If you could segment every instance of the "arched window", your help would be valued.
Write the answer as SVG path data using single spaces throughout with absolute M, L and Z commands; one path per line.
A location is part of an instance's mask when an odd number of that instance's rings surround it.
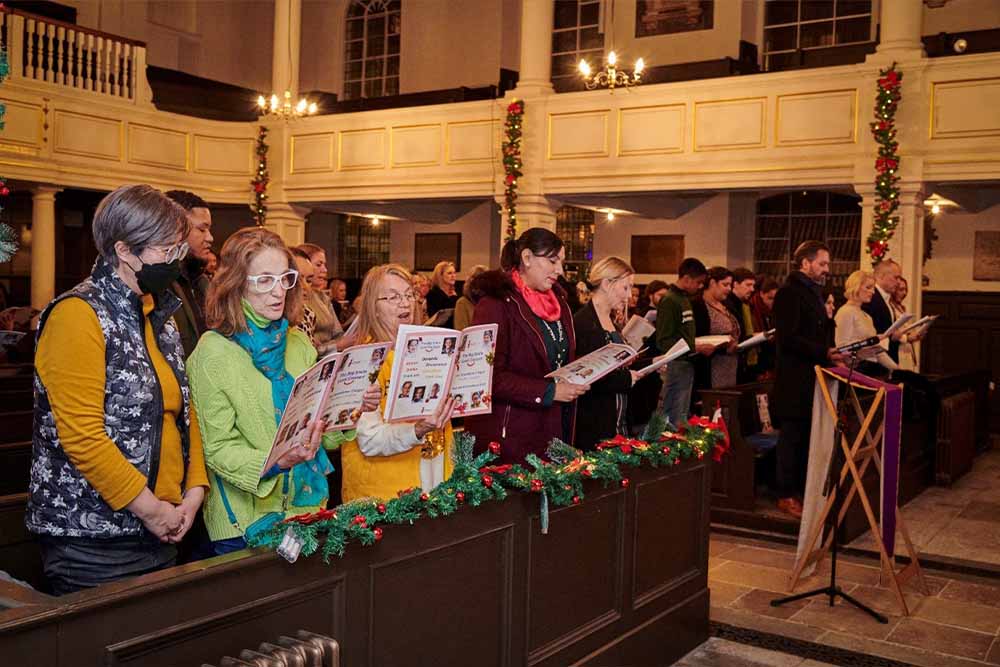
M 401 0 L 352 0 L 347 12 L 345 39 L 346 44 L 343 99 L 369 98 L 399 94 L 400 37 L 401 21 Z

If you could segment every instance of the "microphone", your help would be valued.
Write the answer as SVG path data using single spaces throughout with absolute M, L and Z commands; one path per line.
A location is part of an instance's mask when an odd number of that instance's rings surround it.
M 873 336 L 866 339 L 862 339 L 836 348 L 836 351 L 840 353 L 851 353 L 856 352 L 868 347 L 874 346 L 879 344 L 880 340 L 878 336 Z

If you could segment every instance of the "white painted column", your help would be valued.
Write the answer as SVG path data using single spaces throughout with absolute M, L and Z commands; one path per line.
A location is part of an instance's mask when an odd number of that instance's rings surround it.
M 274 0 L 274 22 L 272 68 L 272 92 L 281 97 L 286 90 L 290 92 L 293 104 L 298 100 L 301 21 L 301 0 Z
M 890 245 L 890 255 L 901 267 L 903 276 L 907 281 L 909 287 L 906 306 L 908 312 L 920 317 L 922 313 L 923 260 L 924 246 L 924 221 L 925 211 L 923 203 L 925 196 L 922 183 L 901 184 L 900 205 L 897 211 L 899 222 Z
M 554 14 L 554 0 L 522 0 L 519 77 L 517 90 L 520 97 L 533 93 L 552 92 L 551 73 L 551 49 Z
M 32 222 L 30 255 L 31 261 L 31 274 L 30 283 L 32 308 L 42 310 L 55 296 L 55 195 L 63 189 L 42 184 L 32 189 Z
M 305 242 L 305 217 L 309 211 L 305 208 L 281 202 L 269 202 L 268 209 L 264 227 L 280 236 L 290 248 Z
M 881 5 L 879 41 L 876 52 L 879 55 L 887 55 L 896 59 L 917 58 L 926 57 L 921 40 L 923 9 L 923 0 L 882 0 Z

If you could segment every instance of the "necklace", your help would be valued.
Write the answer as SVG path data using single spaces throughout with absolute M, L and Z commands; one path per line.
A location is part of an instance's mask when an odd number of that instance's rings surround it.
M 561 367 L 564 362 L 564 349 L 563 344 L 565 340 L 563 327 L 560 320 L 556 320 L 553 328 L 552 323 L 540 318 L 538 319 L 544 326 L 550 338 L 557 343 L 557 348 L 555 364 L 557 368 Z

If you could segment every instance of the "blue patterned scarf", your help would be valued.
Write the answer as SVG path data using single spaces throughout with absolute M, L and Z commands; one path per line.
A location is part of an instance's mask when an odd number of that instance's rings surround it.
M 285 318 L 271 322 L 257 314 L 244 299 L 242 303 L 249 331 L 241 331 L 233 334 L 232 339 L 250 354 L 254 365 L 271 383 L 272 397 L 276 424 L 280 424 L 283 412 L 294 384 L 294 379 L 285 367 L 285 353 L 287 344 L 288 322 Z M 323 506 L 329 497 L 326 476 L 334 470 L 325 451 L 321 446 L 313 460 L 294 465 L 291 476 L 293 488 L 290 504 L 301 507 Z

